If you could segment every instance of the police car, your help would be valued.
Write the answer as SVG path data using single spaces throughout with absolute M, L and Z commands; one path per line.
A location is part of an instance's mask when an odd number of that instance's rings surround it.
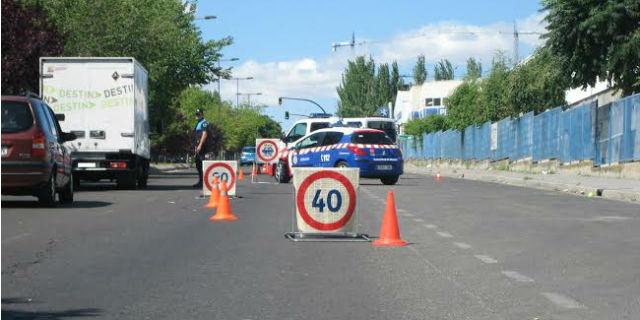
M 339 127 L 316 130 L 306 136 L 288 150 L 286 160 L 281 159 L 276 168 L 276 180 L 285 183 L 289 181 L 293 167 L 352 167 L 360 169 L 360 176 L 364 178 L 377 178 L 387 185 L 392 185 L 396 183 L 403 172 L 403 158 L 400 150 L 383 131 L 374 129 Z

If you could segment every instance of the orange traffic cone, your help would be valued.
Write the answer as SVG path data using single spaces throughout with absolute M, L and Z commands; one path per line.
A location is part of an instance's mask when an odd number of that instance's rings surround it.
M 219 201 L 218 206 L 214 215 L 209 218 L 210 221 L 234 221 L 238 219 L 233 213 L 231 208 L 230 201 L 227 193 L 228 191 L 226 181 L 222 181 L 220 184 L 221 188 L 220 198 Z
M 395 202 L 393 191 L 388 191 L 387 198 L 386 209 L 383 218 L 379 238 L 373 242 L 373 246 L 403 246 L 407 245 L 407 242 L 401 239 L 400 234 L 397 218 Z
M 273 176 L 274 174 L 273 166 L 270 164 L 268 164 L 267 171 L 268 175 Z
M 253 164 L 252 169 L 252 171 L 251 176 L 253 177 L 257 176 L 257 169 L 256 164 Z
M 218 176 L 214 176 L 213 183 L 213 188 L 212 188 L 210 196 L 209 201 L 205 206 L 205 208 L 216 208 L 218 204 L 220 195 L 219 187 L 219 183 Z
M 240 168 L 238 178 L 239 182 L 240 181 L 244 180 L 244 172 L 242 168 Z
M 437 181 L 441 181 L 443 180 L 441 175 L 438 171 L 435 176 L 435 180 Z

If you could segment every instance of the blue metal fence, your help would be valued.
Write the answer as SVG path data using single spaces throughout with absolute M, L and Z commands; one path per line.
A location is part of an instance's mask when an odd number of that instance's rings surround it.
M 400 144 L 406 158 L 482 160 L 498 160 L 507 159 L 511 160 L 530 159 L 537 161 L 549 159 L 557 159 L 565 163 L 574 161 L 593 160 L 595 165 L 599 165 L 640 160 L 640 93 L 616 101 L 610 104 L 598 107 L 596 102 L 589 102 L 563 111 L 560 107 L 548 110 L 537 115 L 530 112 L 515 119 L 505 118 L 492 125 L 490 122 L 477 126 L 469 126 L 462 131 L 452 130 L 442 131 L 423 135 L 422 140 L 411 137 L 401 137 Z

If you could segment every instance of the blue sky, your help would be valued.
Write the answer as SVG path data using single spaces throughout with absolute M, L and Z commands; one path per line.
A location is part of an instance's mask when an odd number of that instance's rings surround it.
M 457 66 L 457 77 L 464 74 L 464 60 L 471 56 L 481 60 L 486 71 L 495 50 L 501 50 L 511 57 L 513 44 L 513 21 L 517 22 L 520 30 L 543 32 L 545 27 L 539 22 L 543 16 L 539 11 L 541 7 L 538 1 L 335 1 L 206 1 L 200 0 L 197 4 L 197 16 L 216 15 L 218 20 L 198 20 L 204 39 L 218 39 L 225 36 L 233 36 L 234 44 L 224 49 L 225 58 L 238 57 L 239 61 L 225 64 L 234 68 L 234 76 L 254 76 L 255 80 L 240 82 L 240 92 L 262 92 L 262 96 L 251 98 L 270 107 L 265 111 L 288 128 L 291 122 L 283 119 L 284 110 L 296 113 L 315 112 L 314 106 L 301 103 L 287 103 L 283 106 L 277 106 L 277 96 L 284 95 L 315 99 L 328 109 L 335 111 L 336 101 L 335 87 L 340 83 L 340 75 L 347 60 L 357 55 L 371 55 L 376 61 L 387 62 L 398 60 L 403 74 L 409 74 L 418 54 L 425 54 L 430 67 L 437 59 L 448 58 Z M 540 43 L 536 36 L 520 36 L 520 56 L 527 56 Z M 365 42 L 354 50 L 342 47 L 335 52 L 331 50 L 331 43 L 350 40 L 353 31 L 357 41 Z M 235 82 L 222 81 L 222 98 L 235 101 Z M 214 89 L 216 85 L 206 87 Z

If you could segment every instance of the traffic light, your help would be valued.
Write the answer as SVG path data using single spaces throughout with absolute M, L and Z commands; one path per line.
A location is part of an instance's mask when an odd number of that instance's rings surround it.
M 278 104 L 281 105 L 282 105 L 282 97 L 279 97 L 278 100 Z
M 284 116 L 285 120 L 288 120 L 289 118 L 289 112 L 287 111 L 285 111 L 285 115 Z

